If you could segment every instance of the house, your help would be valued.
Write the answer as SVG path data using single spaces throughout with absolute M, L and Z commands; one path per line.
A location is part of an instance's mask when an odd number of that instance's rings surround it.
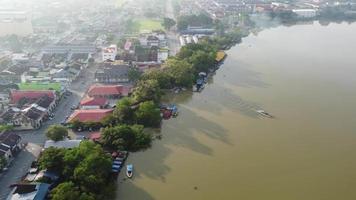
M 23 110 L 23 112 L 21 118 L 20 118 L 22 122 L 29 123 L 29 124 L 32 128 L 30 129 L 37 129 L 41 127 L 43 122 L 45 118 L 48 114 L 46 109 L 37 105 L 38 104 L 32 104 L 31 106 Z
M 42 183 L 30 183 L 28 184 L 24 183 L 21 183 L 13 185 L 14 188 L 13 189 L 9 195 L 6 200 L 45 200 L 47 195 L 49 191 L 50 184 Z
M 30 130 L 40 128 L 45 119 L 48 115 L 48 110 L 36 104 L 32 104 L 29 106 L 22 110 L 18 108 L 14 107 L 10 107 L 4 112 L 0 115 L 0 123 L 13 126 L 15 130 Z
M 124 96 L 128 96 L 131 91 L 131 86 L 115 85 L 92 85 L 89 89 L 87 93 L 88 96 L 90 97 L 103 98 L 112 99 L 116 99 L 120 98 Z
M 80 108 L 83 109 L 100 109 L 105 108 L 108 104 L 109 103 L 107 99 L 102 97 L 86 97 L 82 99 L 80 103 Z
M 104 63 L 104 65 L 95 72 L 95 81 L 99 83 L 108 83 L 106 84 L 115 83 L 125 83 L 129 82 L 128 74 L 129 70 L 129 66 L 127 65 L 111 63 Z
M 109 60 L 114 61 L 115 61 L 115 58 L 117 54 L 117 46 L 115 45 L 109 45 L 111 46 L 102 49 L 102 60 L 105 61 Z
M 11 83 L 17 83 L 21 82 L 21 75 L 27 71 L 28 71 L 30 67 L 29 65 L 17 64 L 9 67 L 1 72 L 0 73 L 0 79 L 3 80 L 9 81 Z
M 149 35 L 146 40 L 147 42 L 147 46 L 151 47 L 153 46 L 157 46 L 157 48 L 160 44 L 160 42 L 159 38 L 153 35 Z
M 23 53 L 16 53 L 12 54 L 12 63 L 16 64 L 19 63 L 24 63 L 24 64 L 29 62 L 29 58 L 30 59 L 28 55 Z
M 5 132 L 0 135 L 0 155 L 3 155 L 7 160 L 14 156 L 18 152 L 20 151 L 21 147 L 21 137 L 18 135 L 14 133 L 10 132 Z
M 297 14 L 298 17 L 303 18 L 311 18 L 316 17 L 317 13 L 317 10 L 315 9 L 293 9 L 292 12 L 296 14 Z
M 15 105 L 19 104 L 32 103 L 36 101 L 45 96 L 47 96 L 52 99 L 56 99 L 57 98 L 54 90 L 49 90 L 33 91 L 31 90 L 12 90 L 10 93 L 10 104 Z
M 62 148 L 69 149 L 77 147 L 81 144 L 79 143 L 83 140 L 71 140 L 67 139 L 67 140 L 58 141 L 48 140 L 45 142 L 44 149 L 46 149 L 50 147 L 58 148 Z
M 2 157 L 6 159 L 4 160 L 9 160 L 12 156 L 12 154 L 10 148 L 4 145 L 0 144 L 0 158 Z
M 169 49 L 164 48 L 160 48 L 159 50 L 158 48 L 157 55 L 157 62 L 160 63 L 161 63 L 167 60 L 169 55 Z
M 99 122 L 104 118 L 109 115 L 113 112 L 113 109 L 92 109 L 90 110 L 75 110 L 72 114 L 68 119 L 67 122 L 70 123 L 75 121 L 84 122 Z

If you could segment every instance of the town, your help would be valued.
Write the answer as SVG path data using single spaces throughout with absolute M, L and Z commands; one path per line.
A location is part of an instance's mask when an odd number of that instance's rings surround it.
M 151 145 L 151 140 L 162 137 L 156 132 L 164 121 L 179 116 L 177 106 L 172 102 L 162 102 L 161 97 L 167 93 L 178 94 L 187 90 L 201 93 L 210 75 L 220 67 L 227 55 L 225 51 L 239 42 L 253 30 L 257 30 L 261 21 L 276 21 L 287 24 L 304 23 L 316 20 L 323 22 L 356 19 L 356 3 L 349 1 L 300 0 L 289 3 L 282 1 L 198 0 L 140 0 L 70 1 L 72 0 L 26 2 L 7 0 L 0 0 L 0 179 L 0 199 L 112 199 L 115 193 L 115 183 L 120 170 L 132 171 L 131 167 L 124 168 L 128 153 L 147 148 Z

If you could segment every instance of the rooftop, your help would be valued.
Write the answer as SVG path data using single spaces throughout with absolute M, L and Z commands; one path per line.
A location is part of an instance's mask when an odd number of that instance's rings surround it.
M 50 90 L 37 91 L 25 90 L 12 90 L 10 93 L 10 104 L 18 104 L 21 99 L 25 99 L 29 101 L 31 101 L 26 103 L 34 102 L 43 97 L 43 96 L 47 96 L 51 98 L 55 99 L 55 92 Z
M 78 147 L 80 144 L 81 140 L 68 140 L 58 141 L 56 142 L 52 140 L 47 140 L 45 143 L 44 148 L 46 149 L 50 147 L 59 148 L 64 148 L 68 149 Z
M 109 101 L 105 98 L 101 98 L 97 97 L 99 98 L 91 97 L 85 97 L 85 98 L 81 100 L 80 105 L 83 106 L 105 106 L 108 102 Z
M 93 85 L 89 88 L 88 92 L 88 96 L 92 97 L 93 96 L 107 96 L 118 95 L 122 95 L 126 96 L 128 93 L 129 88 L 128 86 L 118 85 Z
M 77 120 L 81 122 L 99 122 L 105 117 L 113 112 L 113 110 L 111 109 L 92 109 L 90 110 L 75 110 L 73 114 L 69 117 L 67 121 L 70 122 Z

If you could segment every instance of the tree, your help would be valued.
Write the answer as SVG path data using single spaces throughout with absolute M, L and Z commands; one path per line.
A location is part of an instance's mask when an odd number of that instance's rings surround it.
M 62 174 L 64 165 L 64 160 L 65 150 L 63 149 L 58 148 L 50 147 L 43 152 L 39 160 L 39 165 L 41 169 L 47 169 L 51 171 L 58 172 L 56 173 Z
M 88 59 L 88 62 L 92 64 L 93 63 L 95 62 L 95 59 L 92 57 Z
M 113 116 L 115 115 L 111 114 L 106 116 L 102 119 L 101 123 L 104 127 L 111 126 L 113 126 L 118 123 L 118 121 L 116 117 Z
M 121 125 L 111 128 L 106 128 L 103 133 L 103 141 L 104 146 L 107 146 L 114 150 L 120 149 L 125 150 L 129 150 L 134 149 L 135 140 L 135 136 L 132 130 L 129 125 Z
M 4 131 L 9 131 L 13 130 L 14 127 L 11 125 L 0 125 L 0 133 Z
M 0 156 L 0 172 L 6 167 L 7 163 L 7 161 L 4 156 Z
M 117 102 L 116 107 L 113 113 L 113 115 L 117 120 L 119 122 L 123 123 L 130 124 L 134 123 L 135 120 L 134 111 L 132 107 L 133 101 L 132 99 L 128 97 L 125 97 L 123 98 Z
M 112 160 L 110 156 L 105 153 L 101 146 L 89 141 L 82 141 L 78 147 L 70 149 L 49 148 L 45 150 L 39 159 L 40 169 L 46 169 L 60 173 L 63 183 L 57 186 L 51 193 L 51 198 L 58 200 L 77 199 L 81 200 L 108 199 L 107 197 L 113 195 L 113 190 L 109 190 L 106 188 L 112 188 L 113 179 L 110 177 Z
M 81 185 L 81 190 L 87 192 L 92 192 L 95 194 L 101 193 L 102 188 L 103 190 L 110 175 L 112 163 L 111 158 L 107 155 L 101 150 L 87 155 L 84 160 L 83 159 L 75 169 L 73 177 L 75 181 Z
M 207 52 L 200 50 L 199 50 L 195 52 L 194 53 L 188 60 L 192 65 L 195 71 L 195 73 L 204 72 L 208 72 L 208 70 L 214 66 L 215 62 L 216 52 Z
M 66 127 L 59 125 L 52 125 L 47 129 L 45 133 L 48 138 L 54 141 L 59 141 L 64 139 L 64 138 L 68 136 L 68 131 Z
M 151 142 L 151 137 L 143 132 L 143 126 L 141 125 L 135 125 L 131 126 L 127 125 L 117 125 L 119 126 L 112 127 L 108 127 L 104 129 L 102 138 L 102 142 L 104 146 L 112 150 L 119 150 L 117 149 L 125 150 L 129 150 L 134 151 L 149 146 Z
M 128 72 L 128 77 L 131 82 L 135 82 L 140 79 L 142 73 L 140 72 L 138 68 L 134 67 L 131 67 Z
M 178 30 L 183 30 L 187 29 L 188 26 L 196 26 L 211 27 L 213 24 L 213 20 L 208 15 L 202 14 L 198 14 L 200 15 L 184 15 L 179 17 L 177 21 L 177 26 Z
M 95 200 L 94 196 L 92 194 L 82 193 L 79 189 L 73 182 L 69 181 L 70 182 L 64 182 L 60 184 L 55 188 L 51 191 L 50 196 L 52 200 Z
M 160 88 L 163 89 L 170 89 L 174 86 L 173 85 L 174 80 L 173 79 L 166 69 L 152 69 L 142 75 L 141 80 L 147 81 L 148 80 L 155 80 L 157 81 Z
M 159 102 L 162 94 L 158 83 L 157 80 L 147 80 L 145 81 L 140 81 L 135 89 L 133 94 L 134 98 L 137 102 L 149 101 L 151 100 L 157 103 Z
M 136 111 L 136 115 L 138 123 L 149 127 L 158 127 L 160 124 L 161 120 L 160 111 L 158 107 L 152 102 L 154 101 L 148 101 L 140 104 L 138 110 Z
M 166 16 L 163 20 L 162 25 L 166 30 L 170 30 L 176 23 L 175 20 L 174 20 L 170 18 L 166 18 Z
M 194 78 L 194 71 L 191 64 L 190 64 L 185 60 L 172 59 L 168 59 L 167 64 L 169 67 L 167 70 L 169 75 L 172 77 L 173 77 L 175 87 L 176 86 L 184 87 L 188 87 L 190 88 L 192 86 Z
M 69 124 L 71 124 L 71 128 L 75 130 L 83 129 L 85 125 L 84 124 L 84 123 L 76 119 L 76 120 L 73 121 Z

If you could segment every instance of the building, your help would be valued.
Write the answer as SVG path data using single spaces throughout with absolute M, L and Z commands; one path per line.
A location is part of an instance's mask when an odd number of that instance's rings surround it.
M 32 103 L 36 102 L 36 101 L 45 96 L 46 96 L 52 99 L 56 100 L 57 97 L 56 96 L 55 91 L 51 90 L 41 90 L 37 91 L 27 90 L 12 90 L 10 93 L 10 104 L 15 105 L 19 104 Z
M 46 47 L 45 46 L 42 50 L 42 53 L 45 54 L 92 54 L 96 53 L 96 49 L 94 45 L 51 45 Z M 69 57 L 71 57 L 70 55 Z
M 160 63 L 161 63 L 167 60 L 169 55 L 169 49 L 164 48 L 160 48 L 159 50 L 158 48 L 157 55 L 157 62 Z
M 68 119 L 67 122 L 70 123 L 75 122 L 73 121 L 86 122 L 99 122 L 107 116 L 111 114 L 113 111 L 113 109 L 93 109 L 89 110 L 75 110 L 72 114 Z
M 17 10 L 0 9 L 0 37 L 10 35 L 27 36 L 32 34 L 33 32 L 31 13 L 25 11 Z
M 50 184 L 42 183 L 18 183 L 20 184 L 15 184 L 13 189 L 9 195 L 6 200 L 45 200 L 48 193 L 49 192 Z
M 110 61 L 115 61 L 115 60 L 117 53 L 117 46 L 115 45 L 109 45 L 111 46 L 102 49 L 102 59 L 103 61 L 112 60 Z
M 67 140 L 58 141 L 48 140 L 45 142 L 44 149 L 46 149 L 50 147 L 59 148 L 71 149 L 72 148 L 79 147 L 80 144 L 82 140 L 71 140 L 67 139 Z
M 294 9 L 291 11 L 298 15 L 298 17 L 303 18 L 311 18 L 316 17 L 317 13 L 317 10 L 315 9 Z
M 99 98 L 114 99 L 118 99 L 124 96 L 128 96 L 131 91 L 131 86 L 115 85 L 92 85 L 89 89 L 87 93 L 88 96 L 90 97 Z
M 12 63 L 16 64 L 21 63 L 26 64 L 24 63 L 28 63 L 30 59 L 28 55 L 23 53 L 15 53 L 13 54 L 12 55 Z
M 18 135 L 14 133 L 9 132 L 5 132 L 0 135 L 0 156 L 4 156 L 7 160 L 14 156 L 20 151 L 21 147 L 21 137 Z
M 104 63 L 102 67 L 98 69 L 95 73 L 95 81 L 99 83 L 105 83 L 109 84 L 116 83 L 125 83 L 129 82 L 128 74 L 129 70 L 129 66 L 128 65 L 112 63 L 108 62 L 106 63 Z
M 101 109 L 107 107 L 107 106 L 109 103 L 107 99 L 102 97 L 86 97 L 82 99 L 80 103 L 80 108 L 83 109 Z

